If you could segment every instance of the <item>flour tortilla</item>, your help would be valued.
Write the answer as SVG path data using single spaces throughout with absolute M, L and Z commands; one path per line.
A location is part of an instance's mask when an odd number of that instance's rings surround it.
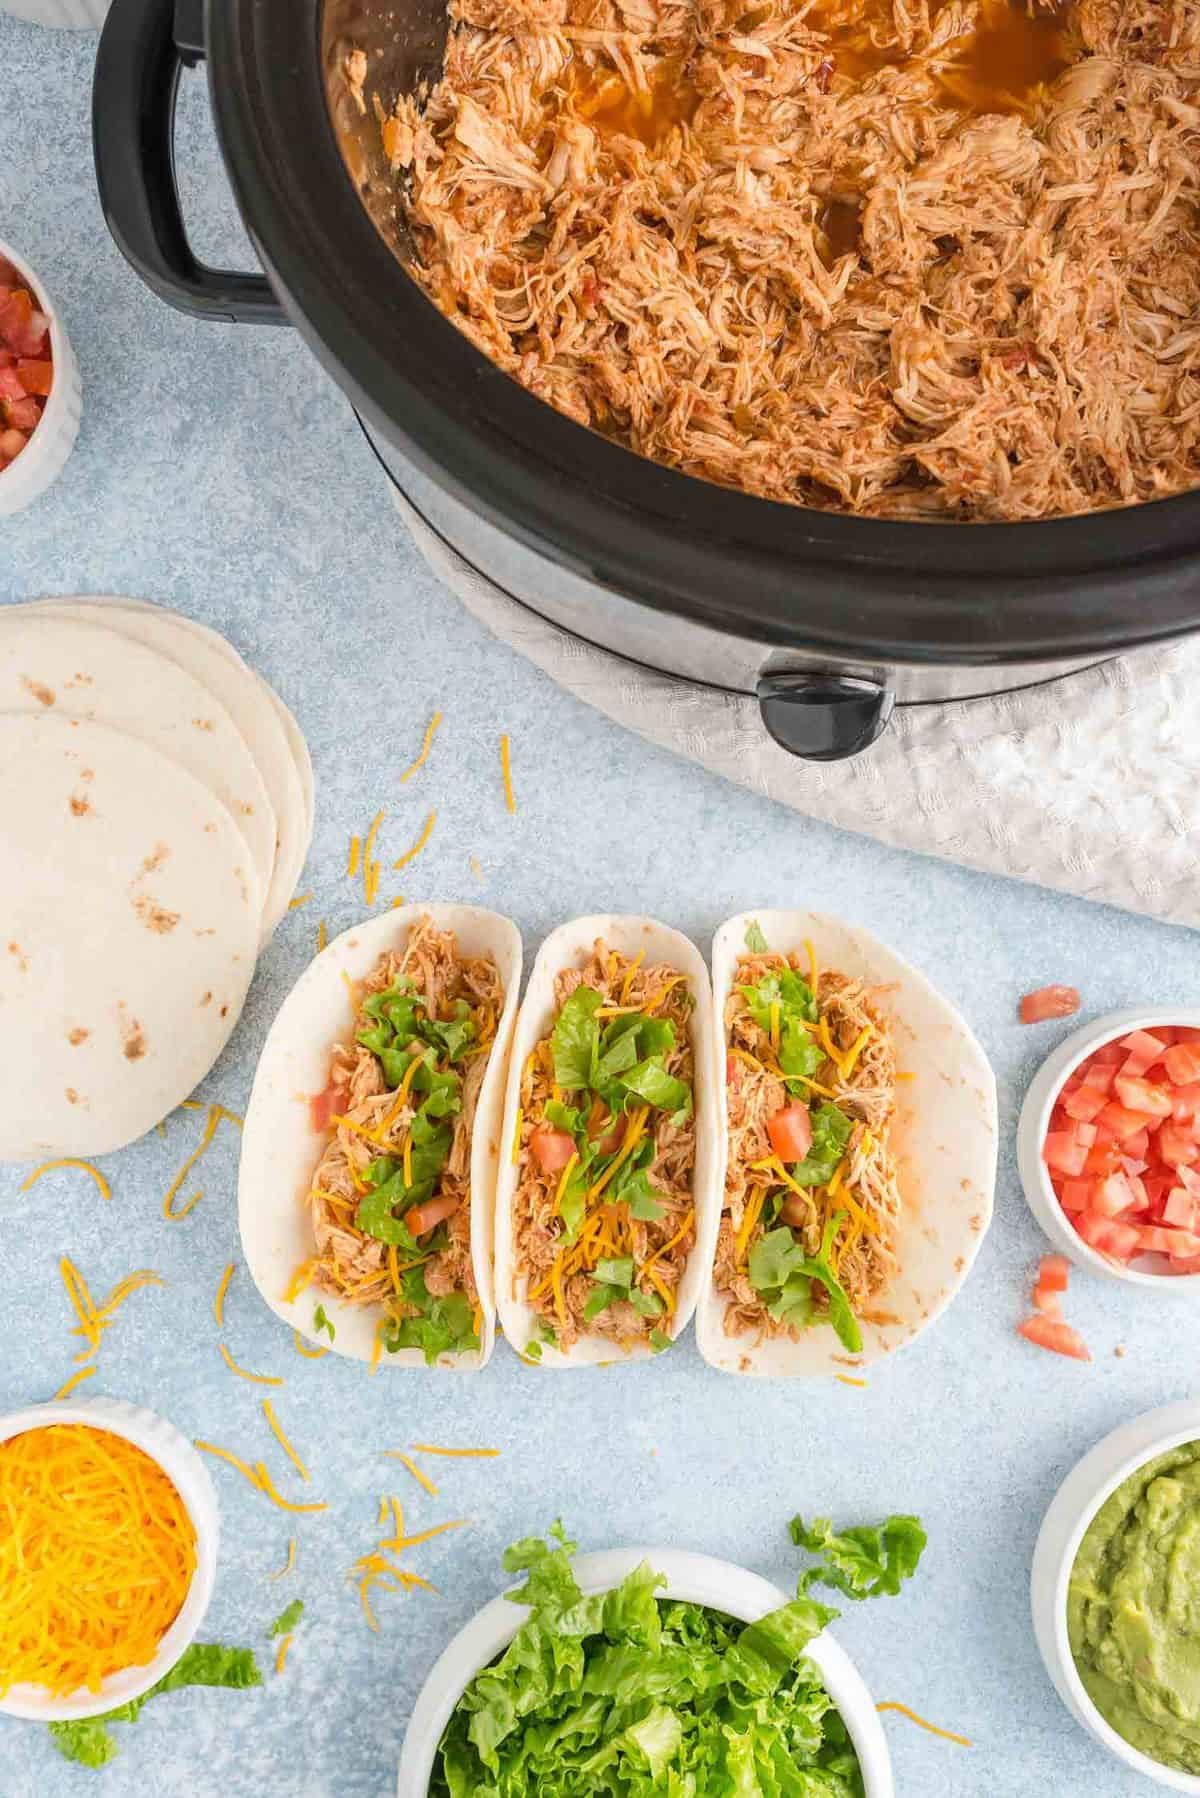
M 91 620 L 78 620 L 22 607 L 0 610 L 0 713 L 54 711 L 70 717 L 91 719 L 135 736 L 175 760 L 224 804 L 245 841 L 264 891 L 274 875 L 276 828 L 275 812 L 253 756 L 225 708 L 178 663 Z
M 310 833 L 301 778 L 276 707 L 264 696 L 263 684 L 221 634 L 151 602 L 103 596 L 88 596 L 32 602 L 36 610 L 92 621 L 99 610 L 107 627 L 156 650 L 188 670 L 222 703 L 246 741 L 257 764 L 276 814 L 277 841 L 274 871 L 266 893 L 261 940 L 268 942 L 293 896 L 309 849 Z
M 466 905 L 432 903 L 396 908 L 345 931 L 311 962 L 277 1014 L 260 1058 L 243 1133 L 238 1189 L 240 1235 L 249 1270 L 271 1311 L 310 1341 L 362 1362 L 372 1359 L 379 1306 L 353 1305 L 310 1286 L 289 1302 L 284 1296 L 296 1268 L 314 1253 L 313 1234 L 305 1198 L 329 1135 L 312 1129 L 309 1101 L 327 1085 L 333 1045 L 351 1038 L 355 1008 L 346 982 L 366 979 L 387 949 L 403 946 L 414 923 L 429 914 L 440 929 L 454 931 L 460 951 L 471 956 L 491 952 L 505 987 L 504 1005 L 476 1110 L 471 1153 L 472 1263 L 483 1316 L 480 1352 L 443 1358 L 439 1365 L 467 1372 L 485 1365 L 495 1340 L 495 1304 L 492 1274 L 494 1194 L 502 1147 L 500 1128 L 508 1061 L 521 978 L 521 938 L 513 922 L 493 912 Z M 405 1349 L 381 1359 L 385 1366 L 424 1367 L 420 1350 Z M 321 1304 L 336 1330 L 332 1344 L 312 1326 L 316 1304 Z
M 557 1014 L 553 981 L 562 970 L 584 964 L 597 938 L 629 958 L 643 952 L 647 964 L 666 963 L 686 976 L 696 1003 L 692 1018 L 696 1144 L 693 1191 L 696 1214 L 696 1241 L 679 1285 L 672 1332 L 676 1338 L 684 1332 L 710 1275 L 720 1214 L 720 1123 L 716 1112 L 713 1016 L 708 970 L 697 948 L 679 932 L 648 917 L 595 915 L 561 925 L 544 942 L 535 961 L 514 1032 L 502 1140 L 510 1146 L 516 1137 L 522 1071 L 531 1052 L 553 1027 Z M 518 1271 L 512 1212 L 521 1172 L 508 1153 L 502 1159 L 496 1196 L 495 1273 L 498 1312 L 505 1335 L 519 1353 L 539 1334 L 541 1318 L 526 1301 L 527 1277 Z M 653 1353 L 643 1342 L 625 1351 L 609 1337 L 583 1336 L 567 1352 L 544 1343 L 539 1364 L 548 1367 L 572 1367 L 618 1360 L 644 1359 Z
M 764 910 L 738 915 L 720 926 L 714 939 L 712 962 L 718 1061 L 722 1201 L 728 1140 L 725 1088 L 725 1007 L 751 922 L 758 923 L 772 952 L 805 954 L 805 938 L 813 943 L 819 966 L 859 978 L 880 989 L 880 1007 L 891 1019 L 898 1068 L 916 1077 L 897 1085 L 897 1113 L 890 1130 L 905 1210 L 898 1235 L 899 1274 L 876 1304 L 889 1321 L 862 1322 L 863 1352 L 850 1357 L 831 1328 L 818 1324 L 795 1341 L 783 1336 L 756 1343 L 753 1334 L 729 1336 L 724 1333 L 725 1299 L 710 1278 L 697 1312 L 697 1341 L 704 1360 L 726 1372 L 768 1376 L 828 1376 L 878 1361 L 914 1339 L 946 1309 L 964 1281 L 984 1239 L 992 1217 L 997 1148 L 996 1084 L 987 1057 L 960 1014 L 920 973 L 865 930 L 834 917 L 813 912 Z
M 224 807 L 178 764 L 137 739 L 103 725 L 48 713 L 0 716 L 0 1022 L 4 1047 L 4 1080 L 0 1084 L 0 1159 L 102 1154 L 133 1141 L 190 1095 L 215 1062 L 237 1021 L 255 964 L 263 892 L 242 838 Z

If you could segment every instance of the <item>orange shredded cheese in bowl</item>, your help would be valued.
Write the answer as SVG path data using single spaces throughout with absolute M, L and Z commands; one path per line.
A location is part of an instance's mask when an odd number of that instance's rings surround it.
M 0 1697 L 19 1684 L 33 1686 L 54 1699 L 84 1690 L 95 1694 L 109 1675 L 150 1664 L 184 1605 L 197 1567 L 196 1532 L 182 1497 L 165 1470 L 127 1438 L 90 1425 L 70 1423 L 31 1428 L 0 1443 L 0 1512 L 7 1524 L 0 1536 Z

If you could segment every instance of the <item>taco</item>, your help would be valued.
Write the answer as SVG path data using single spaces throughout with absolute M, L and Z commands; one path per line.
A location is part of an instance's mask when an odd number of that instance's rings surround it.
M 471 907 L 431 906 L 398 910 L 338 937 L 313 964 L 283 1008 L 264 1050 L 247 1119 L 239 1189 L 243 1239 L 252 1270 L 269 1303 L 310 1338 L 350 1354 L 411 1364 L 482 1365 L 492 1346 L 491 1220 L 505 1069 L 520 972 L 519 937 L 509 921 Z M 283 1132 L 289 1134 L 286 1177 L 270 1167 Z
M 556 930 L 539 954 L 518 1025 L 505 1115 L 510 1161 L 502 1173 L 497 1209 L 497 1290 L 505 1331 L 527 1358 L 558 1364 L 660 1353 L 687 1326 L 711 1257 L 716 1224 L 711 1005 L 707 971 L 693 944 L 666 927 L 636 918 L 589 918 Z
M 732 920 L 720 930 L 714 950 L 716 1001 L 724 1034 L 725 1137 L 723 1206 L 711 1282 L 700 1325 L 701 1352 L 721 1366 L 747 1372 L 822 1372 L 851 1360 L 868 1360 L 908 1339 L 947 1303 L 978 1247 L 990 1213 L 995 1151 L 995 1087 L 982 1052 L 953 1010 L 913 971 L 866 935 L 814 914 L 769 913 Z M 915 1170 L 911 1153 L 915 1123 L 933 1163 Z M 951 1094 L 924 1083 L 942 1072 Z M 907 1065 L 897 1066 L 900 1040 Z

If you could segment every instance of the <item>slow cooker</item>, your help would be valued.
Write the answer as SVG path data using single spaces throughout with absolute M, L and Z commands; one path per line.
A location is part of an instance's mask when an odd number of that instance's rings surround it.
M 340 74 L 347 47 L 367 50 L 374 87 L 397 93 L 437 74 L 447 29 L 445 0 L 146 0 L 114 0 L 100 41 L 94 87 L 94 145 L 101 201 L 114 239 L 138 273 L 166 301 L 201 318 L 295 325 L 352 403 L 386 472 L 436 533 L 509 596 L 590 642 L 663 672 L 758 698 L 765 729 L 785 748 L 808 759 L 837 759 L 865 749 L 883 729 L 894 705 L 959 699 L 1049 680 L 1120 651 L 1182 635 L 1200 626 L 1200 492 L 1124 509 L 1032 523 L 954 525 L 866 519 L 774 503 L 654 464 L 560 415 L 501 372 L 438 312 L 403 270 L 404 227 L 370 112 L 364 117 Z M 217 270 L 198 263 L 188 244 L 174 177 L 173 117 L 181 67 L 203 62 L 231 186 L 264 273 Z

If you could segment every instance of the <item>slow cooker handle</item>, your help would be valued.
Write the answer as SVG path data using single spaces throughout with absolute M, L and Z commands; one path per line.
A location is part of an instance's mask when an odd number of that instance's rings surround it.
M 776 744 L 801 759 L 826 762 L 851 758 L 873 744 L 888 725 L 894 706 L 894 693 L 870 679 L 822 672 L 767 674 L 759 680 L 757 695 L 764 724 Z
M 162 299 L 192 316 L 229 322 L 288 323 L 265 275 L 210 268 L 196 259 L 187 240 L 175 177 L 173 128 L 181 66 L 204 60 L 201 6 L 167 0 L 113 0 L 102 32 L 95 67 L 93 93 L 93 149 L 101 206 L 115 243 L 144 282 Z

